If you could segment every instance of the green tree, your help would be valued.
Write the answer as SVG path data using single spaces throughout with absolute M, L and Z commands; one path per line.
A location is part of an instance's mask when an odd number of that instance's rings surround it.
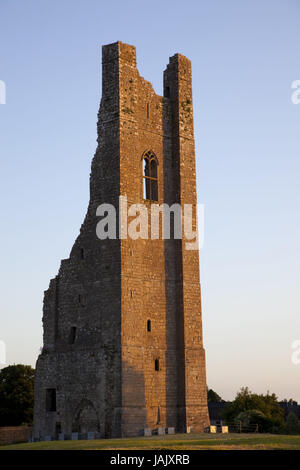
M 34 369 L 28 365 L 18 364 L 3 368 L 0 372 L 0 426 L 9 426 L 20 425 L 24 423 L 32 423 L 33 415 L 34 383 Z
M 255 431 L 263 432 L 269 432 L 272 427 L 272 421 L 268 418 L 259 410 L 253 410 L 241 411 L 235 419 L 236 428 L 239 429 L 240 426 L 242 431 L 257 432 Z
M 222 399 L 214 390 L 207 388 L 207 398 L 208 402 L 219 402 L 223 401 Z
M 237 394 L 234 401 L 225 406 L 224 410 L 222 412 L 222 417 L 228 423 L 235 423 L 241 412 L 247 412 L 252 411 L 252 419 L 251 424 L 261 424 L 260 425 L 259 431 L 266 432 L 282 432 L 284 425 L 284 413 L 278 402 L 276 395 L 267 393 L 266 395 L 261 394 L 261 395 L 252 393 L 247 387 L 243 387 Z M 255 416 L 254 411 L 262 413 L 262 415 L 256 415 L 257 422 L 253 423 L 253 420 Z
M 299 421 L 295 413 L 291 412 L 290 412 L 287 417 L 286 424 L 286 430 L 288 434 L 300 434 L 300 428 Z

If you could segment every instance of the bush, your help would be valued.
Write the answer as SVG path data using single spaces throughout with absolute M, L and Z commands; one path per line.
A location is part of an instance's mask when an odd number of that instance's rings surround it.
M 300 434 L 300 428 L 299 421 L 295 413 L 291 412 L 290 412 L 287 417 L 286 424 L 286 432 L 289 434 Z
M 240 421 L 253 428 L 258 423 L 258 431 L 263 432 L 278 433 L 283 431 L 284 427 L 284 413 L 280 406 L 275 394 L 260 395 L 252 393 L 247 387 L 241 389 L 237 394 L 235 400 L 224 408 L 222 415 L 223 419 L 228 423 L 235 423 L 235 425 Z

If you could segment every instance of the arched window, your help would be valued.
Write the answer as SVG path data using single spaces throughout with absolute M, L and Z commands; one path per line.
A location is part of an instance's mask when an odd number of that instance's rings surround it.
M 155 371 L 159 371 L 160 369 L 159 363 L 159 359 L 155 359 Z
M 143 198 L 152 201 L 158 201 L 158 173 L 157 169 L 158 163 L 156 157 L 152 151 L 147 151 L 143 156 Z
M 147 320 L 147 331 L 150 332 L 151 332 L 151 320 Z

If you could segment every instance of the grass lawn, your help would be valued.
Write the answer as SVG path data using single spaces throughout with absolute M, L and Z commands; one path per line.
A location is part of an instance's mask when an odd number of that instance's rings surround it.
M 177 435 L 128 438 L 118 439 L 85 440 L 71 441 L 57 441 L 45 442 L 25 443 L 6 445 L 0 446 L 0 450 L 113 450 L 166 450 L 204 450 L 208 449 L 223 450 L 231 449 L 238 450 L 243 450 L 296 449 L 300 449 L 300 436 L 277 435 L 265 434 L 227 434 L 222 435 L 218 434 L 214 435 L 208 434 L 177 434 Z

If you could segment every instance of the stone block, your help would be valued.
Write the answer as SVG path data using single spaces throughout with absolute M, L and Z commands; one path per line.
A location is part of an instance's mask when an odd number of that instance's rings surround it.
M 167 430 L 167 434 L 175 434 L 175 427 L 168 427 Z

